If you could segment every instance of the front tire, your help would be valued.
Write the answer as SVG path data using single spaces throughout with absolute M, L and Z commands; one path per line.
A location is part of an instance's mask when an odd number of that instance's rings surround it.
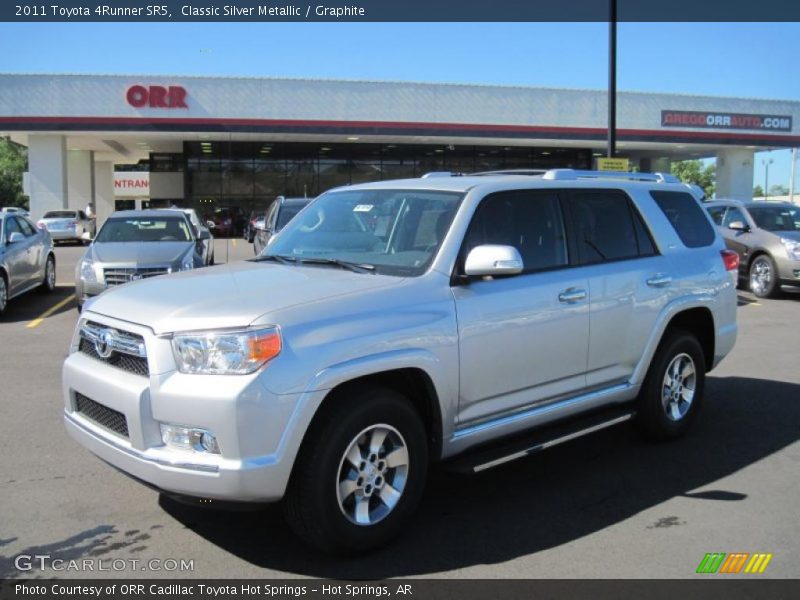
M 770 256 L 766 254 L 761 254 L 752 260 L 749 270 L 749 283 L 750 291 L 759 298 L 771 298 L 777 296 L 780 289 L 776 265 Z
M 380 387 L 363 387 L 333 398 L 309 430 L 298 458 L 284 503 L 286 518 L 294 532 L 307 543 L 325 552 L 355 554 L 383 545 L 398 534 L 411 518 L 421 498 L 427 474 L 428 452 L 425 429 L 416 410 L 405 397 L 392 390 Z
M 679 328 L 668 331 L 658 348 L 649 369 L 638 400 L 637 419 L 640 428 L 646 437 L 657 440 L 675 439 L 685 434 L 699 411 L 703 398 L 706 367 L 703 349 L 695 336 Z

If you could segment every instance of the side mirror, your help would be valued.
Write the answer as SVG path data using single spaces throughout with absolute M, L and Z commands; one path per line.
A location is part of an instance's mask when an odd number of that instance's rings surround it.
M 206 224 L 209 229 L 214 229 L 216 226 L 214 222 L 210 220 L 206 221 Z
M 517 249 L 511 246 L 495 245 L 482 245 L 472 249 L 467 256 L 465 263 L 465 275 L 470 276 L 488 276 L 511 275 L 522 273 L 523 268 L 523 261 Z
M 741 221 L 733 221 L 728 224 L 728 228 L 732 230 L 737 231 L 744 232 L 749 231 L 749 227 Z
M 199 240 L 206 240 L 210 239 L 211 236 L 209 231 L 204 229 L 200 230 L 198 236 L 197 236 Z
M 13 244 L 21 242 L 25 239 L 22 233 L 18 232 L 11 232 L 7 239 L 7 244 Z

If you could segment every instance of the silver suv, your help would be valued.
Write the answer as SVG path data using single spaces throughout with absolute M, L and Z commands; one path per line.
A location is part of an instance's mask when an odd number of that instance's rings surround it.
M 423 178 L 356 185 L 327 192 L 308 205 L 276 236 L 263 255 L 251 260 L 132 283 L 87 301 L 62 372 L 66 427 L 78 442 L 120 470 L 170 494 L 250 502 L 283 501 L 288 522 L 303 539 L 327 551 L 358 552 L 384 543 L 401 530 L 421 500 L 429 462 L 447 460 L 474 472 L 568 439 L 634 418 L 647 436 L 664 439 L 682 435 L 699 413 L 706 374 L 732 349 L 736 336 L 735 253 L 727 250 L 706 212 L 684 186 L 653 176 L 556 170 L 540 176 L 510 175 Z

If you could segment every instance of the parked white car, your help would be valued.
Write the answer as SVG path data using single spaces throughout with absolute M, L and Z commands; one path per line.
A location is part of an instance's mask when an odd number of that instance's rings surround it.
M 39 227 L 47 229 L 51 236 L 54 242 L 68 241 L 89 243 L 95 234 L 95 220 L 88 217 L 83 210 L 55 210 L 46 212 L 43 217 L 36 223 Z

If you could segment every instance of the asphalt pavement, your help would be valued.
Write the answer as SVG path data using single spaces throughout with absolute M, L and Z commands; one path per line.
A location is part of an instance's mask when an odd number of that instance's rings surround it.
M 397 577 L 484 578 L 678 578 L 693 577 L 706 552 L 761 552 L 774 554 L 762 577 L 800 577 L 800 524 L 797 501 L 800 496 L 800 294 L 758 301 L 748 293 L 740 292 L 740 336 L 734 352 L 708 377 L 705 406 L 689 437 L 666 444 L 645 443 L 630 426 L 620 426 L 478 475 L 458 475 L 441 468 L 432 469 L 419 517 L 393 545 L 357 559 L 330 558 L 309 549 L 292 536 L 276 505 L 254 511 L 230 512 L 176 503 L 116 472 L 69 439 L 63 426 L 60 370 L 78 314 L 71 298 L 75 265 L 83 250 L 79 247 L 57 247 L 57 290 L 52 294 L 32 293 L 12 301 L 0 327 L 0 577 L 121 577 L 286 578 L 306 576 L 354 579 Z M 19 570 L 19 556 L 47 555 L 67 561 L 93 559 L 95 568 L 125 567 L 94 573 L 78 570 Z M 216 262 L 252 257 L 252 246 L 240 240 L 217 240 Z M 165 572 L 174 566 L 184 560 L 186 570 Z

